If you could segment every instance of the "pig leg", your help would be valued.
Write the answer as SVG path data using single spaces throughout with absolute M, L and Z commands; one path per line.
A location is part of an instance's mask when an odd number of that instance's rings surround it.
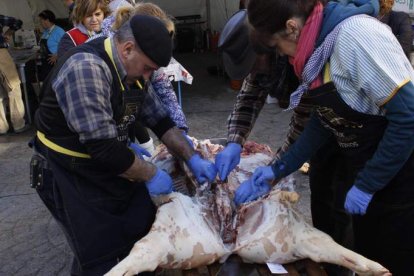
M 289 194 L 276 190 L 272 190 L 266 198 L 248 204 L 242 207 L 239 212 L 241 222 L 238 227 L 238 233 L 235 250 L 235 253 L 242 257 L 247 262 L 261 263 L 272 262 L 281 264 L 290 262 L 301 259 L 310 258 L 317 262 L 328 262 L 346 267 L 356 272 L 361 275 L 390 275 L 388 270 L 379 264 L 370 260 L 335 243 L 331 237 L 306 223 L 303 218 L 292 209 L 289 202 L 293 201 Z
M 135 275 L 141 272 L 148 271 L 154 271 L 158 266 L 161 262 L 165 261 L 168 253 L 167 251 L 167 247 L 165 243 L 165 237 L 161 232 L 151 230 L 151 232 L 135 244 L 129 255 L 114 267 L 107 273 L 105 275 L 111 276 L 120 275 Z
M 202 215 L 203 211 L 199 205 L 194 203 L 192 199 L 184 195 L 177 193 L 173 193 L 169 195 L 170 201 L 160 206 L 157 212 L 156 219 L 149 233 L 135 244 L 129 255 L 106 274 L 111 276 L 120 275 L 134 275 L 141 272 L 148 271 L 154 271 L 158 266 L 163 268 L 174 269 L 188 269 L 204 265 L 210 264 L 229 253 L 222 242 L 218 233 Z
M 352 251 L 345 248 L 338 244 L 328 235 L 308 225 L 307 226 L 298 237 L 299 242 L 296 251 L 296 255 L 310 258 L 316 262 L 324 262 L 336 264 L 347 268 L 355 272 L 359 275 L 392 275 L 388 270 L 378 263 L 370 260 Z

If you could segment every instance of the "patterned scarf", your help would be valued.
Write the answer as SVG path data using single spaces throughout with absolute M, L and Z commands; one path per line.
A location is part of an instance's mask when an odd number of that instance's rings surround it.
M 327 36 L 324 41 L 312 54 L 308 61 L 304 67 L 302 74 L 302 82 L 296 90 L 291 94 L 290 99 L 290 104 L 287 110 L 297 107 L 303 94 L 311 87 L 313 88 L 318 86 L 311 86 L 317 79 L 321 84 L 321 79 L 317 77 L 319 77 L 324 65 L 332 54 L 336 39 L 338 35 L 340 29 L 342 25 L 346 20 L 344 20 L 331 31 Z
M 323 8 L 321 3 L 318 3 L 307 20 L 299 38 L 296 55 L 291 61 L 295 71 L 296 75 L 300 78 L 302 82 L 298 88 L 291 95 L 288 110 L 294 108 L 299 104 L 301 97 L 309 88 L 314 89 L 322 84 L 321 72 L 324 65 L 332 54 L 334 45 L 340 29 L 344 21 L 355 15 L 369 15 L 376 17 L 379 10 L 379 4 L 378 0 L 350 0 L 341 2 L 331 1 Z M 317 47 L 313 53 L 314 47 Z
M 319 1 L 314 8 L 312 12 L 306 21 L 304 26 L 299 37 L 295 57 L 290 57 L 289 61 L 293 66 L 296 75 L 300 80 L 305 64 L 311 55 L 314 50 L 314 46 L 317 39 L 319 35 L 322 24 L 323 16 L 323 6 Z

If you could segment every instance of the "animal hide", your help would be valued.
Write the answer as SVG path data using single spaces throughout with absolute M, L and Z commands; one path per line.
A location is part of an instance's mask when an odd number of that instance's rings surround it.
M 163 145 L 159 146 L 152 162 L 167 171 L 173 177 L 176 192 L 152 199 L 158 206 L 156 219 L 149 233 L 136 243 L 128 256 L 105 275 L 133 275 L 145 271 L 153 271 L 158 267 L 169 269 L 188 269 L 210 264 L 217 261 L 223 262 L 230 254 L 238 254 L 244 262 L 257 263 L 276 263 L 283 264 L 306 258 L 319 262 L 331 263 L 346 267 L 361 275 L 390 275 L 388 270 L 379 264 L 341 246 L 333 241 L 331 237 L 308 224 L 292 205 L 298 198 L 297 193 L 282 191 L 276 187 L 267 195 L 255 201 L 236 207 L 233 203 L 234 193 L 240 183 L 249 178 L 256 167 L 268 165 L 274 157 L 269 146 L 248 142 L 244 147 L 239 165 L 228 177 L 228 181 L 224 183 L 217 181 L 209 185 L 198 187 L 188 169 L 171 156 Z M 194 141 L 196 149 L 204 158 L 212 160 L 223 147 L 206 141 Z

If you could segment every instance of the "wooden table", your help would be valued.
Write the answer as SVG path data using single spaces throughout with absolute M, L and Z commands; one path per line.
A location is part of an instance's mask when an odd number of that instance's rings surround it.
M 189 270 L 158 270 L 156 274 L 158 276 L 272 276 L 276 275 L 285 276 L 298 276 L 302 275 L 313 276 L 328 276 L 326 272 L 321 267 L 319 264 L 309 259 L 302 260 L 292 263 L 283 265 L 288 272 L 288 274 L 272 274 L 266 264 L 252 264 L 244 263 L 239 256 L 231 255 L 223 265 L 217 262 L 211 265 Z

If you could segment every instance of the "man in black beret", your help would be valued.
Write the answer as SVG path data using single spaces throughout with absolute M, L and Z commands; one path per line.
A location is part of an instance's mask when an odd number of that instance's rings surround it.
M 161 21 L 152 16 L 136 15 L 120 28 L 113 38 L 99 38 L 72 49 L 63 56 L 45 81 L 40 106 L 35 117 L 37 132 L 34 142 L 35 153 L 32 159 L 32 184 L 63 230 L 75 255 L 72 275 L 103 275 L 130 251 L 134 243 L 148 232 L 154 220 L 156 209 L 150 198 L 172 192 L 172 180 L 168 174 L 135 155 L 127 146 L 128 128 L 138 119 L 153 131 L 170 150 L 186 162 L 199 183 L 211 181 L 217 176 L 214 164 L 201 158 L 193 149 L 169 117 L 168 112 L 155 94 L 150 83 L 146 81 L 156 69 L 169 63 L 172 52 L 172 42 L 168 32 Z M 137 87 L 138 81 L 145 84 L 143 90 Z

